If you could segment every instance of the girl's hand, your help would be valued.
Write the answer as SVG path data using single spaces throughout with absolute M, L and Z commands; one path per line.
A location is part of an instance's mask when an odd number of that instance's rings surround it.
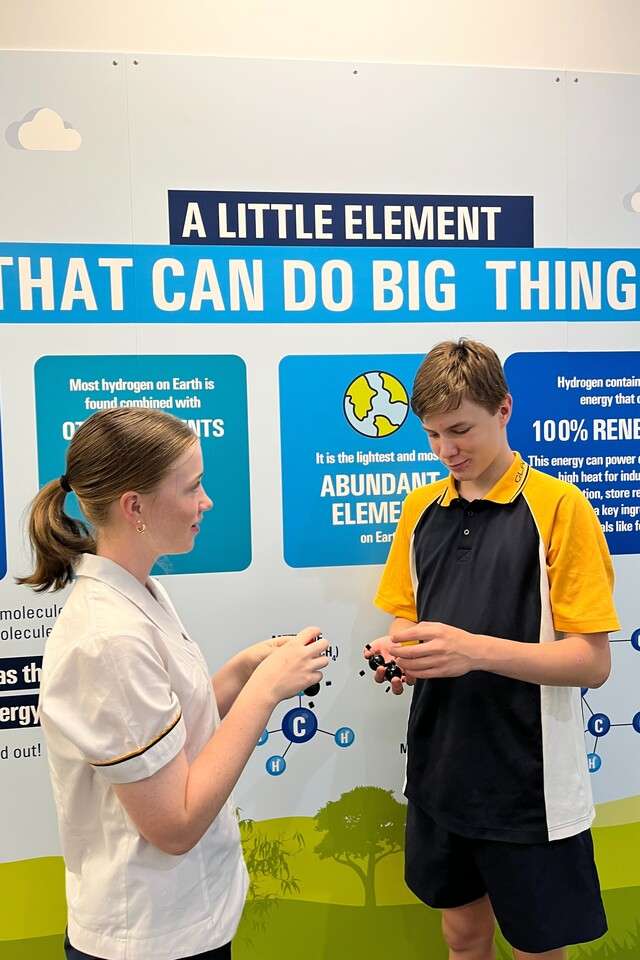
M 283 641 L 265 657 L 254 673 L 252 683 L 258 679 L 266 685 L 276 703 L 293 696 L 301 690 L 320 682 L 322 678 L 322 670 L 329 664 L 329 658 L 324 654 L 330 643 L 324 638 L 318 639 L 321 633 L 318 627 L 306 627 L 294 637 L 276 638 Z

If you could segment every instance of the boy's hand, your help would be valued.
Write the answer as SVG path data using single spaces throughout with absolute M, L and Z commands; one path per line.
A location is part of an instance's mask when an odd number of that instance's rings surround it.
M 396 633 L 390 636 L 392 656 L 403 671 L 418 679 L 424 679 L 462 676 L 473 670 L 482 669 L 480 655 L 479 637 L 467 631 L 445 624 L 430 622 L 420 622 L 414 627 Z
M 374 654 L 382 654 L 386 663 L 395 662 L 397 657 L 397 644 L 393 643 L 391 636 L 387 635 L 379 638 L 364 648 L 363 655 L 368 661 Z M 374 676 L 375 683 L 381 683 L 390 682 L 392 692 L 397 695 L 402 694 L 405 684 L 413 685 L 414 681 L 414 676 L 406 673 L 403 667 L 403 677 L 394 677 L 391 681 L 387 681 L 385 677 L 385 667 L 379 666 L 376 670 Z

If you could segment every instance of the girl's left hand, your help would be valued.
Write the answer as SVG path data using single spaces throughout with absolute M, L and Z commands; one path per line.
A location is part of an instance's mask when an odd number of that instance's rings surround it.
M 295 638 L 295 635 L 282 635 L 265 640 L 252 645 L 245 649 L 245 653 L 248 665 L 251 673 L 275 650 L 283 646 Z

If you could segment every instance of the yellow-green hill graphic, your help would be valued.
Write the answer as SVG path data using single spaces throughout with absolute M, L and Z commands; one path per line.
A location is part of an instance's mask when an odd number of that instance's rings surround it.
M 401 951 L 405 960 L 447 960 L 441 938 L 439 914 L 419 903 L 403 884 L 403 805 L 389 792 L 377 787 L 359 787 L 324 805 L 314 817 L 282 818 L 257 822 L 243 821 L 243 842 L 253 884 L 234 947 L 234 960 L 299 960 L 302 943 L 305 960 L 351 960 L 358 957 L 381 960 Z M 50 857 L 0 864 L 0 960 L 60 960 L 62 937 L 66 921 L 62 859 Z M 639 797 L 600 806 L 597 817 L 610 824 L 594 827 L 596 854 L 609 922 L 609 934 L 597 943 L 571 949 L 569 960 L 640 960 L 640 906 L 640 821 L 610 823 L 613 818 L 627 816 Z M 497 939 L 497 960 L 512 957 L 501 938 Z
M 612 826 L 640 821 L 640 796 L 634 796 L 615 801 L 598 804 L 596 808 L 596 817 L 594 825 L 596 827 Z

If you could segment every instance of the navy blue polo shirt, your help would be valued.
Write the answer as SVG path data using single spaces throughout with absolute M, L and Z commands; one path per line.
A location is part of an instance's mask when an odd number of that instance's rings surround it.
M 590 504 L 577 488 L 531 468 L 516 454 L 510 467 L 486 497 L 468 503 L 459 494 L 452 477 L 413 491 L 406 499 L 375 602 L 394 617 L 449 624 L 470 632 L 528 643 L 554 642 L 563 634 L 611 632 L 620 629 L 612 600 L 612 566 L 602 530 Z M 466 836 L 528 843 L 564 838 L 588 829 L 594 814 L 585 750 L 580 689 L 530 683 L 475 670 L 461 677 L 418 680 L 414 687 L 408 726 L 406 795 L 446 829 Z

